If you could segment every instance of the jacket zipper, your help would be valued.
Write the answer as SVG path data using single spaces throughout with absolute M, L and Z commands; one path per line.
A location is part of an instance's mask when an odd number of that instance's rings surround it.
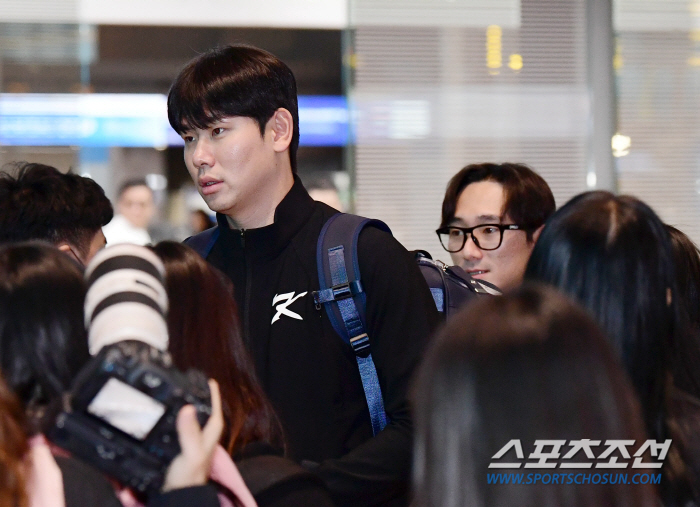
M 251 298 L 251 283 L 252 271 L 251 266 L 245 246 L 245 229 L 241 229 L 241 242 L 244 252 L 244 257 L 246 277 L 246 283 L 244 301 L 245 309 L 243 317 L 243 336 L 249 350 L 251 345 L 249 331 L 250 300 Z

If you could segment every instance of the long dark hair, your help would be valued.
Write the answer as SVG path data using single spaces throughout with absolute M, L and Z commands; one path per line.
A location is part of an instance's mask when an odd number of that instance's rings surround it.
M 414 471 L 415 505 L 423 507 L 454 507 L 466 505 L 477 507 L 541 506 L 586 507 L 591 505 L 622 506 L 651 506 L 657 504 L 652 487 L 631 488 L 625 484 L 587 485 L 487 485 L 487 475 L 503 471 L 487 468 L 493 456 L 512 439 L 519 439 L 526 454 L 532 450 L 536 439 L 580 440 L 634 439 L 640 446 L 645 439 L 644 427 L 637 402 L 629 382 L 599 328 L 587 313 L 554 289 L 541 286 L 524 286 L 507 295 L 475 302 L 453 318 L 434 340 L 418 373 L 412 397 L 415 423 Z M 576 461 L 591 461 L 578 455 Z M 614 470 L 632 475 L 635 471 Z
M 664 438 L 664 394 L 669 344 L 673 344 L 680 327 L 680 318 L 675 299 L 676 285 L 670 241 L 666 228 L 654 211 L 642 201 L 630 196 L 616 196 L 608 192 L 596 191 L 581 194 L 570 200 L 549 219 L 532 253 L 526 269 L 525 279 L 550 283 L 574 299 L 591 312 L 607 335 L 631 378 L 642 404 L 646 424 L 651 436 Z
M 162 260 L 166 269 L 166 288 L 169 300 L 168 327 L 170 338 L 169 349 L 177 366 L 181 368 L 198 368 L 217 381 L 220 387 L 225 418 L 227 423 L 221 443 L 234 455 L 250 442 L 263 441 L 277 447 L 283 448 L 282 430 L 274 411 L 258 383 L 251 360 L 242 341 L 237 308 L 231 288 L 227 287 L 225 275 L 215 270 L 193 250 L 179 243 L 164 241 L 151 248 Z
M 24 507 L 28 505 L 26 486 L 27 466 L 25 459 L 28 449 L 28 445 L 25 430 L 25 415 L 21 405 L 4 381 L 0 377 L 0 507 Z
M 676 275 L 677 291 L 672 295 L 677 304 L 683 321 L 683 329 L 678 338 L 674 352 L 671 369 L 674 385 L 699 399 L 700 399 L 700 374 L 697 369 L 700 362 L 700 252 L 695 244 L 689 237 L 675 227 L 666 225 L 670 236 Z
M 87 339 L 83 321 L 83 305 L 85 290 L 81 270 L 69 257 L 52 246 L 39 243 L 20 243 L 0 248 L 0 368 L 7 383 L 29 412 L 32 431 L 40 431 L 45 408 L 60 397 L 69 387 L 74 377 L 89 358 Z

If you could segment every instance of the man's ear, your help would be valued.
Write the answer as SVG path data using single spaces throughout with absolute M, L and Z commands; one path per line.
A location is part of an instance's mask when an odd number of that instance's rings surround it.
M 56 245 L 58 249 L 72 258 L 81 265 L 85 265 L 83 261 L 78 255 L 72 246 L 69 243 L 63 242 Z
M 278 108 L 269 121 L 273 132 L 273 136 L 274 150 L 279 153 L 283 152 L 289 148 L 294 132 L 294 123 L 292 115 L 286 108 Z
M 544 224 L 543 224 L 533 232 L 532 236 L 532 240 L 531 243 L 535 244 L 544 227 Z

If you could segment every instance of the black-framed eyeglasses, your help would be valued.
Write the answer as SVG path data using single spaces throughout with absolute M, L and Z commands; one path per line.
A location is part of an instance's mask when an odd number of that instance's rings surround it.
M 448 252 L 452 253 L 456 253 L 462 250 L 465 246 L 468 235 L 470 235 L 475 245 L 482 250 L 495 250 L 500 247 L 503 239 L 503 232 L 507 230 L 522 230 L 521 226 L 514 224 L 482 224 L 474 227 L 468 228 L 453 226 L 442 227 L 436 230 L 443 248 Z

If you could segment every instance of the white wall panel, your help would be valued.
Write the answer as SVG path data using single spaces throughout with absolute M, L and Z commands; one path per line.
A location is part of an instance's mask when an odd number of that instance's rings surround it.
M 386 220 L 397 238 L 409 249 L 424 248 L 440 259 L 449 260 L 433 232 L 439 224 L 442 200 L 448 179 L 466 164 L 484 162 L 526 162 L 546 178 L 559 205 L 586 188 L 586 138 L 590 109 L 586 80 L 585 0 L 525 0 L 517 2 L 470 0 L 439 2 L 352 0 L 351 19 L 356 20 L 351 58 L 354 63 L 351 92 L 356 132 L 355 162 L 356 208 L 359 214 Z M 500 66 L 487 67 L 487 45 L 488 41 L 500 53 Z M 432 20 L 421 25 L 405 22 L 408 15 Z M 523 69 L 509 67 L 513 54 L 522 57 Z M 433 23 L 437 9 L 452 22 Z M 385 25 L 378 26 L 374 17 L 382 15 Z M 378 7 L 394 11 L 378 12 Z
M 632 139 L 629 154 L 617 159 L 620 191 L 638 196 L 650 204 L 665 220 L 690 235 L 696 243 L 700 242 L 700 43 L 690 30 L 661 32 L 654 30 L 629 30 L 617 26 L 618 44 L 618 65 L 617 78 L 619 121 L 619 131 Z M 649 15 L 653 16 L 655 7 L 661 15 L 667 10 L 669 2 L 665 0 L 643 2 Z

